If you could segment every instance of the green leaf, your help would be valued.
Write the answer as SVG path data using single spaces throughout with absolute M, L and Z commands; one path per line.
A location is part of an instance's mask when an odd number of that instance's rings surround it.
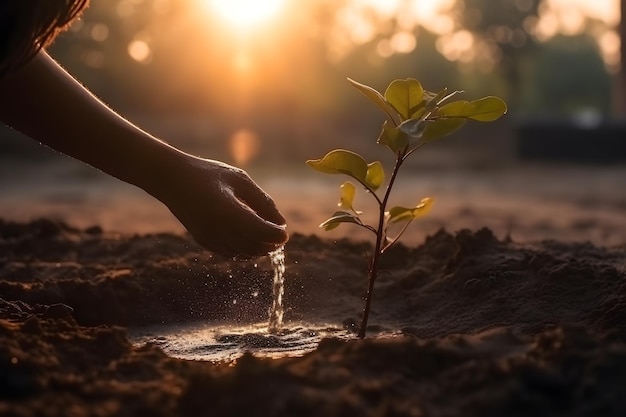
M 342 223 L 352 223 L 362 225 L 362 223 L 359 218 L 355 215 L 351 213 L 342 211 L 337 211 L 328 219 L 319 225 L 319 227 L 327 231 L 334 229 Z
M 489 96 L 469 102 L 465 100 L 453 101 L 440 107 L 438 114 L 441 115 L 455 117 L 460 117 L 479 121 L 488 122 L 497 120 L 499 117 L 506 113 L 507 109 L 506 104 L 498 97 Z
M 410 78 L 411 79 L 395 80 L 390 84 L 385 92 L 384 97 L 389 104 L 401 115 L 404 120 L 408 119 L 419 109 L 424 97 L 424 91 L 422 86 L 417 80 Z
M 368 98 L 382 110 L 393 120 L 392 111 L 393 109 L 390 105 L 380 93 L 372 87 L 362 84 L 351 79 L 347 78 L 348 82 L 356 88 L 363 94 Z
M 382 130 L 377 141 L 380 144 L 388 147 L 392 152 L 397 153 L 405 149 L 409 142 L 408 136 L 400 129 L 387 121 L 385 121 L 383 125 Z
M 493 96 L 488 96 L 471 102 L 472 108 L 472 113 L 466 117 L 477 121 L 488 122 L 496 120 L 507 112 L 507 107 L 505 102 L 500 98 Z
M 384 167 L 378 160 L 369 164 L 366 176 L 365 183 L 367 185 L 374 191 L 375 191 L 384 183 L 385 177 Z
M 306 164 L 315 169 L 323 173 L 332 174 L 346 174 L 356 179 L 360 182 L 365 182 L 368 169 L 366 161 L 359 155 L 353 152 L 341 149 L 336 149 L 326 154 L 322 159 L 312 160 L 307 160 Z
M 358 215 L 363 212 L 357 211 L 353 208 L 353 204 L 354 198 L 356 194 L 356 187 L 349 181 L 345 181 L 340 187 L 341 192 L 340 199 L 338 206 L 345 210 L 349 210 L 353 212 Z
M 422 103 L 418 107 L 411 117 L 412 120 L 425 119 L 429 116 L 432 111 L 439 105 L 450 98 L 462 92 L 457 90 L 452 92 L 448 94 L 448 90 L 449 89 L 445 88 L 440 91 L 436 93 L 424 90 L 424 98 Z
M 466 121 L 464 118 L 456 118 L 453 117 L 449 118 L 444 118 L 433 121 L 428 121 L 423 133 L 421 137 L 424 141 L 433 141 L 450 134 L 458 129 L 464 125 Z
M 419 217 L 425 216 L 430 210 L 434 202 L 434 199 L 427 197 L 423 198 L 417 206 L 410 208 L 400 206 L 396 206 L 390 209 L 387 214 L 388 214 L 389 223 L 396 223 L 405 221 L 409 221 Z
M 471 114 L 472 110 L 471 103 L 466 100 L 458 100 L 446 104 L 440 107 L 437 114 L 440 116 L 456 117 L 465 118 L 469 114 Z

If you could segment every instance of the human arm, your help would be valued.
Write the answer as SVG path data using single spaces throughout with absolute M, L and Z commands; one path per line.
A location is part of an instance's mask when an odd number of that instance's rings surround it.
M 213 251 L 228 256 L 242 255 L 248 257 L 264 254 L 275 249 L 286 241 L 285 220 L 270 197 L 260 189 L 244 171 L 218 161 L 199 158 L 185 153 L 146 133 L 120 116 L 100 101 L 72 77 L 44 52 L 40 51 L 28 64 L 0 79 L 0 120 L 36 140 L 58 151 L 87 163 L 109 174 L 143 189 L 164 203 L 199 243 Z

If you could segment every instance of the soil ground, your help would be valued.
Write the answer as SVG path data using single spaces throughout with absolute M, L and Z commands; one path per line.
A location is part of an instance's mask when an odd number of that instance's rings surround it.
M 624 416 L 626 410 L 626 222 L 623 215 L 626 196 L 619 186 L 626 177 L 624 167 L 599 168 L 526 166 L 447 173 L 444 169 L 416 172 L 412 180 L 399 186 L 398 198 L 414 202 L 413 187 L 438 199 L 432 214 L 383 260 L 383 272 L 377 285 L 367 340 L 325 338 L 314 351 L 295 358 L 268 359 L 245 354 L 234 362 L 189 361 L 168 356 L 157 344 L 132 346 L 127 331 L 144 325 L 228 321 L 237 325 L 264 321 L 270 301 L 272 272 L 266 259 L 236 262 L 208 254 L 187 237 L 166 210 L 140 192 L 71 166 L 32 167 L 4 165 L 0 191 L 0 415 L 15 416 L 356 416 Z M 265 178 L 261 182 L 273 195 L 289 219 L 293 233 L 287 247 L 286 326 L 317 322 L 352 331 L 359 317 L 365 285 L 364 260 L 370 244 L 346 229 L 325 237 L 312 234 L 316 224 L 332 211 L 339 178 L 312 182 L 296 173 L 292 180 Z

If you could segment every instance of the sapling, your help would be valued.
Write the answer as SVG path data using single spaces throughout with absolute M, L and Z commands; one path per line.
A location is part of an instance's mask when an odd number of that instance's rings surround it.
M 499 97 L 489 96 L 472 101 L 452 99 L 463 92 L 444 89 L 438 92 L 426 91 L 415 78 L 393 80 L 383 94 L 368 86 L 349 79 L 347 80 L 377 106 L 386 116 L 376 143 L 387 147 L 395 156 L 395 163 L 385 190 L 379 196 L 378 191 L 385 183 L 385 169 L 380 161 L 368 162 L 357 153 L 343 149 L 332 150 L 321 159 L 307 160 L 307 164 L 318 171 L 329 174 L 343 174 L 352 178 L 374 198 L 378 207 L 378 223 L 373 226 L 362 221 L 360 212 L 353 207 L 357 186 L 351 181 L 344 182 L 340 188 L 339 210 L 319 226 L 327 231 L 334 229 L 343 223 L 352 223 L 375 234 L 374 249 L 368 260 L 368 287 L 358 337 L 365 337 L 375 281 L 378 275 L 380 257 L 398 241 L 412 221 L 426 214 L 434 203 L 431 197 L 422 198 L 414 207 L 394 206 L 387 209 L 391 192 L 401 167 L 408 157 L 423 146 L 456 131 L 468 120 L 484 122 L 494 121 L 507 112 L 506 104 Z M 400 224 L 402 229 L 394 236 L 388 236 L 388 227 L 393 224 Z

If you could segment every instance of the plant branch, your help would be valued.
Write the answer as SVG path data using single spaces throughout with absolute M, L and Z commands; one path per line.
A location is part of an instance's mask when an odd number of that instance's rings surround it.
M 377 231 L 373 226 L 362 223 L 354 223 L 374 233 L 375 234 L 377 234 Z
M 407 152 L 406 152 L 402 158 L 402 161 L 406 160 L 411 154 L 425 145 L 426 145 L 427 142 L 422 142 L 416 146 Z
M 407 229 L 410 224 L 412 223 L 413 219 L 411 219 L 406 223 L 396 237 L 394 238 L 381 249 L 381 253 L 383 253 L 397 242 Z

